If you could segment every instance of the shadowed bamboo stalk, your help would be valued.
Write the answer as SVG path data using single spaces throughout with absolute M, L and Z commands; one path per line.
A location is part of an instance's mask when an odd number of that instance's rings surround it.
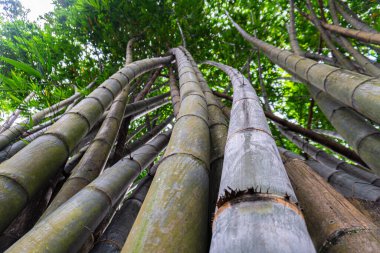
M 295 54 L 302 56 L 306 53 L 300 48 L 298 41 L 296 33 L 295 21 L 294 6 L 294 0 L 289 0 L 290 7 L 290 11 L 289 22 L 288 30 L 290 41 L 291 47 Z
M 231 22 L 245 39 L 256 47 L 259 47 L 268 58 L 274 63 L 278 65 L 288 72 L 295 75 L 303 81 L 307 82 L 320 89 L 326 92 L 341 102 L 353 108 L 360 113 L 378 123 L 380 123 L 380 103 L 377 102 L 380 100 L 380 79 L 371 77 L 354 72 L 319 63 L 314 61 L 297 55 L 286 50 L 282 50 L 258 39 L 248 34 L 237 24 L 231 18 Z
M 135 103 L 127 105 L 128 97 L 128 88 L 124 88 L 122 92 L 114 101 L 100 129 L 81 159 L 79 163 L 75 166 L 71 175 L 62 187 L 60 191 L 51 203 L 40 219 L 42 220 L 84 187 L 96 178 L 101 172 L 103 170 L 115 141 L 125 111 L 130 115 L 135 113 L 132 108 L 137 111 L 140 108 Z M 131 153 L 154 137 L 156 135 L 169 123 L 165 121 L 164 124 L 157 128 L 148 138 L 144 138 L 140 144 L 141 145 L 136 145 L 127 153 Z M 139 101 L 146 105 L 156 102 L 156 100 L 161 98 L 153 97 L 147 104 L 147 101 Z M 131 108 L 129 110 L 125 108 Z
M 149 174 L 144 178 L 143 178 L 134 191 L 127 199 L 123 201 L 122 206 L 115 214 L 111 221 L 109 225 L 91 251 L 91 253 L 112 253 L 120 252 L 125 242 L 137 216 L 139 211 L 148 191 L 160 161 L 159 161 L 149 170 Z
M 173 115 L 170 115 L 169 117 L 160 124 L 156 126 L 151 130 L 146 133 L 137 140 L 132 143 L 126 143 L 125 148 L 125 153 L 128 154 L 132 153 L 134 151 L 146 143 L 155 136 L 163 129 L 169 124 L 173 121 Z
M 296 204 L 297 200 L 285 171 L 274 140 L 270 132 L 260 101 L 248 80 L 236 69 L 217 63 L 207 62 L 226 71 L 230 77 L 234 88 L 234 96 L 225 153 L 225 157 L 220 185 L 218 206 L 213 223 L 213 231 L 210 252 L 315 252 L 301 212 Z
M 380 252 L 380 243 L 378 229 L 374 223 L 373 223 L 330 186 L 319 176 L 308 167 L 304 162 L 297 159 L 286 159 L 285 166 L 302 207 L 311 236 L 318 252 L 344 253 L 355 252 Z
M 281 127 L 278 127 L 279 131 L 286 137 L 290 140 L 297 146 L 313 158 L 331 169 L 340 171 L 340 170 L 344 171 L 353 176 L 363 180 L 373 185 L 380 186 L 380 177 L 369 172 L 363 169 L 361 169 L 353 165 L 340 160 L 331 155 L 328 154 L 322 150 L 319 149 L 300 138 L 293 133 Z
M 134 103 L 135 102 L 142 100 L 149 92 L 152 86 L 156 80 L 159 76 L 161 72 L 162 69 L 159 69 L 155 71 L 149 80 L 144 86 L 142 90 L 138 93 L 134 99 Z
M 173 109 L 173 113 L 176 119 L 180 109 L 180 99 L 181 101 L 179 89 L 177 85 L 175 76 L 173 72 L 173 69 L 170 65 L 169 70 L 169 81 L 171 96 Z
M 380 175 L 380 161 L 378 157 L 380 154 L 380 132 L 363 118 L 360 114 L 356 113 L 352 108 L 346 106 L 335 100 L 327 94 L 311 86 L 310 85 L 309 91 L 321 110 L 337 131 L 357 153 L 360 157 L 376 174 Z
M 14 143 L 10 144 L 1 151 L 0 152 L 0 163 L 8 159 L 9 159 L 19 151 L 29 144 L 32 141 L 38 137 L 44 134 L 48 127 L 46 127 L 42 129 L 18 141 Z
M 212 215 L 215 210 L 218 195 L 220 179 L 222 174 L 224 155 L 226 142 L 227 138 L 228 128 L 228 122 L 224 115 L 220 103 L 216 99 L 199 69 L 196 63 L 189 52 L 183 47 L 179 47 L 185 54 L 191 63 L 206 99 L 208 111 L 209 119 L 209 125 L 211 141 L 210 171 L 210 189 L 209 193 L 210 213 Z
M 39 223 L 23 237 L 12 246 L 7 252 L 44 252 L 47 248 L 51 252 L 59 253 L 62 252 L 77 252 L 91 235 L 96 228 L 112 209 L 115 203 L 117 203 L 140 173 L 149 165 L 166 145 L 170 135 L 170 131 L 161 134 L 132 154 L 133 159 L 128 158 L 124 158 L 107 170 L 100 176 Z
M 3 231 L 17 215 L 31 198 L 56 174 L 67 159 L 70 153 L 78 143 L 89 131 L 101 116 L 112 101 L 125 86 L 136 77 L 150 70 L 161 66 L 170 62 L 173 57 L 164 57 L 142 60 L 128 65 L 112 76 L 80 102 L 69 112 L 64 115 L 41 136 L 36 139 L 15 155 L 10 159 L 0 164 L 0 231 Z
M 337 139 L 344 140 L 342 136 L 336 132 L 334 131 L 322 129 L 312 129 L 312 131 L 313 131 L 320 134 L 324 135 L 331 138 Z
M 353 176 L 345 172 L 345 171 L 333 169 L 326 166 L 313 159 L 309 159 L 304 161 L 307 165 L 315 171 L 339 192 L 343 195 L 348 198 L 356 198 L 365 200 L 376 201 L 380 201 L 380 188 L 376 186 L 370 184 L 366 181 Z M 305 160 L 302 156 L 292 153 L 292 152 L 282 148 L 278 148 L 281 154 L 287 158 L 292 159 L 296 159 Z
M 97 177 L 104 168 L 109 156 L 111 150 L 113 146 L 122 121 L 123 115 L 129 99 L 129 88 L 127 85 L 114 100 L 107 115 L 95 137 L 89 146 L 78 164 L 74 167 L 74 171 L 62 187 L 61 189 L 42 216 L 41 216 L 40 221 L 46 217 L 93 180 Z
M 207 104 L 194 70 L 183 52 L 177 48 L 170 51 L 175 55 L 179 74 L 181 106 L 177 121 L 173 129 L 173 133 L 161 163 L 137 218 L 123 248 L 123 252 L 207 252 L 207 243 L 209 175 L 210 136 L 208 122 Z
M 19 116 L 22 110 L 19 108 L 17 108 L 5 121 L 0 128 L 0 133 L 4 132 L 6 129 L 10 128 L 15 121 Z M 21 104 L 24 105 L 28 104 L 29 101 L 35 96 L 35 92 L 31 92 L 22 102 Z

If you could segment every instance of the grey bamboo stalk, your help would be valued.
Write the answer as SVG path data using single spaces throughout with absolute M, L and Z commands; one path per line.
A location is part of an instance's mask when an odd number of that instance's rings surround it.
M 47 127 L 44 128 L 16 142 L 11 144 L 6 147 L 1 151 L 0 152 L 0 163 L 8 159 L 9 159 L 19 151 L 22 149 L 32 141 L 38 137 L 44 134 L 44 132 L 49 128 Z
M 226 71 L 230 77 L 234 88 L 234 96 L 225 153 L 225 157 L 219 191 L 218 207 L 213 222 L 213 231 L 210 252 L 315 252 L 314 247 L 308 234 L 302 213 L 296 204 L 297 200 L 276 147 L 275 141 L 271 135 L 260 101 L 248 80 L 237 70 L 218 63 L 211 63 Z
M 372 169 L 374 173 L 380 175 L 380 161 L 378 157 L 380 153 L 380 132 L 368 122 L 360 115 L 352 109 L 340 103 L 324 92 L 311 86 L 310 85 L 309 91 L 321 110 L 337 131 L 356 152 L 365 163 Z
M 127 65 L 133 62 L 133 43 L 136 42 L 137 39 L 135 38 L 133 38 L 129 40 L 127 44 L 126 51 L 126 58 L 125 65 Z
M 48 127 L 56 122 L 63 114 L 60 114 L 55 117 L 32 128 L 26 131 L 22 136 L 22 137 L 26 137 L 36 132 L 40 131 L 40 130 Z
M 186 47 L 186 40 L 181 26 L 177 18 L 176 22 L 181 36 L 182 41 L 182 45 L 185 49 Z
M 336 8 L 340 14 L 344 17 L 344 19 L 356 29 L 368 32 L 377 33 L 377 31 L 366 24 L 362 21 L 355 15 L 356 16 L 352 16 L 345 10 L 349 10 L 351 14 L 352 13 L 345 4 L 340 1 L 335 1 L 335 4 Z
M 297 55 L 304 56 L 305 52 L 300 48 L 297 37 L 295 23 L 294 3 L 294 0 L 289 0 L 290 8 L 290 13 L 288 30 L 290 41 L 290 42 L 292 49 Z
M 77 252 L 104 218 L 112 209 L 113 205 L 117 203 L 140 173 L 149 165 L 166 145 L 170 135 L 170 131 L 159 135 L 153 140 L 142 147 L 132 154 L 133 159 L 124 158 L 103 173 L 95 180 L 79 192 L 64 204 L 38 224 L 10 248 L 5 252 L 44 252 L 47 248 L 51 252 L 57 253 L 64 252 Z
M 380 201 L 380 188 L 377 186 L 369 184 L 367 181 L 362 180 L 347 173 L 345 171 L 332 169 L 322 164 L 317 161 L 312 159 L 307 159 L 309 160 L 303 161 L 312 169 L 316 172 L 323 178 L 341 194 L 348 198 L 355 198 L 372 201 Z M 282 148 L 278 148 L 282 155 L 289 159 L 296 159 L 305 160 L 302 156 L 292 153 L 292 152 Z
M 159 69 L 155 71 L 152 76 L 146 84 L 145 84 L 143 89 L 138 93 L 134 99 L 134 103 L 135 102 L 142 100 L 149 92 L 152 86 L 156 80 L 159 76 L 161 72 L 162 69 Z
M 120 252 L 124 244 L 137 216 L 139 211 L 148 191 L 154 176 L 156 170 L 160 162 L 159 160 L 149 171 L 149 174 L 144 178 L 143 178 L 134 191 L 127 199 L 123 201 L 122 206 L 115 214 L 112 220 L 107 228 L 94 247 L 91 251 L 91 253 L 112 253 Z
M 303 162 L 297 159 L 286 159 L 285 166 L 295 190 L 298 198 L 302 206 L 306 221 L 312 238 L 318 252 L 344 253 L 363 252 L 379 252 L 380 248 L 380 241 L 376 225 L 353 206 L 350 202 L 337 192 Z
M 367 182 L 376 186 L 380 186 L 380 177 L 373 174 L 363 169 L 357 167 L 353 165 L 340 160 L 331 155 L 328 154 L 322 150 L 319 149 L 300 138 L 292 132 L 287 130 L 282 127 L 278 127 L 281 133 L 290 140 L 297 146 L 313 158 L 318 161 L 322 164 L 331 169 L 340 171 L 344 171 L 353 176 L 363 180 Z
M 354 48 L 348 40 L 342 36 L 339 36 L 338 39 L 340 43 L 355 59 L 359 65 L 363 68 L 366 73 L 372 76 L 376 77 L 380 77 L 380 69 L 377 67 L 372 63 L 364 56 Z M 335 25 L 339 25 L 339 21 L 337 16 L 336 9 L 335 1 L 333 0 L 329 0 L 329 6 L 330 12 L 333 22 Z
M 228 128 L 228 122 L 223 112 L 219 103 L 216 99 L 199 69 L 196 63 L 191 55 L 184 47 L 179 47 L 185 54 L 191 63 L 206 99 L 208 111 L 209 119 L 209 123 L 211 142 L 210 172 L 210 191 L 209 193 L 210 197 L 209 201 L 210 205 L 210 213 L 214 212 L 216 205 L 218 194 L 220 179 L 222 174 L 224 155 L 226 142 L 227 138 Z
M 183 52 L 177 48 L 170 51 L 175 55 L 178 68 L 181 100 L 181 106 L 177 121 L 173 129 L 173 133 L 161 163 L 137 218 L 123 248 L 123 252 L 207 252 L 208 201 L 209 185 L 209 175 L 210 137 L 208 122 L 207 104 L 194 70 Z
M 22 110 L 19 108 L 17 108 L 5 121 L 0 128 L 0 133 L 4 132 L 6 129 L 10 128 L 15 121 L 19 116 Z M 22 102 L 21 104 L 24 105 L 28 103 L 35 95 L 35 92 L 31 92 Z
M 123 68 L 108 79 L 74 107 L 71 111 L 65 114 L 42 135 L 29 144 L 10 159 L 0 164 L 0 231 L 4 230 L 23 208 L 44 185 L 56 174 L 67 159 L 70 153 L 82 138 L 86 135 L 120 91 L 134 78 L 146 72 L 158 67 L 171 61 L 173 57 L 154 58 L 138 61 Z
M 180 94 L 179 89 L 176 83 L 176 79 L 174 73 L 173 74 L 173 69 L 170 65 L 169 70 L 169 81 L 171 96 L 173 109 L 173 113 L 176 119 L 180 109 Z
M 328 33 L 323 29 L 325 28 L 321 26 L 322 21 L 318 19 L 318 18 L 312 7 L 310 0 L 306 0 L 306 5 L 310 12 L 310 16 L 309 14 L 310 19 L 314 25 L 318 30 L 325 43 L 340 64 L 345 68 L 351 70 L 355 70 L 355 68 L 351 62 L 336 48 Z
M 78 164 L 74 167 L 73 172 L 49 206 L 40 219 L 41 221 L 84 187 L 95 179 L 101 172 L 103 170 L 115 141 L 125 110 L 127 114 L 134 114 L 133 110 L 128 110 L 128 108 L 138 108 L 135 103 L 127 105 L 128 97 L 128 88 L 124 88 L 122 92 L 114 101 L 107 116 L 97 134 L 86 151 Z M 140 145 L 134 145 L 128 153 L 131 153 L 154 137 L 156 135 L 167 125 L 167 121 L 166 124 L 156 129 L 153 134 L 144 139 Z M 157 96 L 149 101 L 151 102 L 157 100 Z M 140 103 L 147 104 L 146 100 L 138 102 Z
M 141 146 L 148 142 L 149 140 L 153 138 L 169 124 L 173 121 L 173 115 L 170 115 L 169 117 L 160 124 L 156 126 L 150 131 L 149 131 L 142 136 L 142 137 L 135 141 L 131 143 L 127 143 L 125 146 L 126 154 L 130 154 Z
M 371 77 L 354 72 L 319 63 L 303 57 L 298 56 L 286 50 L 282 50 L 260 40 L 248 34 L 237 24 L 231 18 L 231 22 L 246 40 L 255 46 L 260 48 L 263 52 L 270 60 L 298 78 L 328 93 L 336 99 L 354 109 L 375 122 L 380 123 L 380 103 L 377 102 L 380 100 L 380 79 Z

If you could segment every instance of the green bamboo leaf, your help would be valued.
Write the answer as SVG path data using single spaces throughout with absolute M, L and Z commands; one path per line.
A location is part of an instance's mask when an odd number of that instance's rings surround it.
M 3 56 L 0 56 L 0 60 L 1 60 L 12 65 L 13 66 L 23 71 L 28 74 L 29 74 L 38 78 L 42 78 L 42 76 L 40 72 L 34 69 L 34 68 L 27 64 L 23 62 L 14 60 Z

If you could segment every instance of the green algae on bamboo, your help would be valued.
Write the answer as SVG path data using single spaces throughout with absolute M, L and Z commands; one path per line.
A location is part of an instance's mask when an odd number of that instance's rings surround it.
M 69 111 L 66 113 L 41 136 L 36 139 L 16 154 L 10 159 L 0 164 L 0 231 L 4 230 L 23 208 L 43 186 L 47 184 L 50 179 L 55 176 L 68 157 L 70 153 L 78 143 L 90 130 L 121 90 L 132 80 L 136 77 L 146 72 L 159 67 L 163 64 L 171 63 L 172 57 L 167 57 L 155 58 L 138 61 L 128 65 L 112 76 Z
M 160 134 L 151 141 L 132 154 L 132 158 L 125 157 L 113 166 L 109 168 L 96 179 L 88 185 L 39 223 L 31 230 L 11 247 L 5 252 L 43 252 L 47 250 L 54 253 L 77 252 L 92 234 L 107 214 L 113 210 L 113 206 L 117 203 L 140 173 L 150 164 L 166 145 L 172 132 L 168 131 Z
M 121 252 L 207 252 L 208 207 L 209 179 L 210 134 L 209 132 L 207 104 L 194 70 L 186 55 L 179 49 L 170 50 L 176 57 L 179 76 L 181 103 L 181 107 L 169 144 L 147 195 L 125 244 Z
M 219 191 L 218 207 L 213 222 L 213 231 L 210 252 L 316 252 L 309 236 L 304 219 L 300 210 L 296 204 L 297 200 L 276 147 L 275 141 L 271 135 L 260 101 L 249 81 L 237 70 L 219 63 L 211 63 L 228 73 L 234 88 L 234 95 L 223 168 Z

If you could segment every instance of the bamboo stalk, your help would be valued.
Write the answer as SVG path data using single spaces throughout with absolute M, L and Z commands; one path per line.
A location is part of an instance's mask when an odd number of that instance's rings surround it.
M 360 115 L 350 108 L 340 103 L 324 92 L 310 86 L 309 89 L 310 93 L 318 104 L 320 108 L 337 131 L 357 153 L 361 158 L 376 174 L 380 175 L 380 160 L 377 158 L 380 153 L 380 132 L 369 123 Z
M 126 49 L 126 58 L 125 65 L 127 65 L 133 62 L 133 43 L 136 42 L 137 38 L 132 38 L 128 41 Z
M 177 121 L 173 129 L 173 133 L 161 163 L 137 218 L 123 248 L 123 252 L 205 252 L 207 248 L 207 231 L 209 176 L 210 135 L 209 131 L 207 105 L 201 88 L 191 64 L 181 50 L 172 48 L 171 52 L 175 55 L 179 73 L 180 83 L 181 106 Z
M 70 153 L 76 145 L 88 132 L 102 115 L 105 110 L 111 103 L 113 99 L 131 80 L 147 71 L 158 67 L 171 61 L 172 57 L 163 57 L 143 60 L 133 63 L 125 67 L 108 79 L 88 96 L 80 102 L 69 112 L 64 115 L 54 124 L 49 129 L 46 133 L 36 139 L 15 155 L 10 159 L 0 164 L 0 231 L 3 231 L 17 215 L 31 198 L 56 174 L 67 159 Z
M 256 47 L 259 47 L 270 60 L 298 78 L 324 91 L 343 103 L 353 108 L 360 113 L 378 123 L 380 123 L 380 103 L 377 102 L 380 100 L 380 79 L 370 77 L 354 72 L 319 63 L 303 57 L 298 56 L 286 50 L 282 50 L 260 40 L 248 34 L 237 24 L 231 18 L 231 22 L 245 39 Z
M 6 129 L 10 128 L 15 121 L 19 116 L 22 110 L 19 108 L 17 108 L 5 121 L 1 126 L 0 129 L 0 133 L 4 132 Z M 26 104 L 35 96 L 35 92 L 31 92 L 22 102 L 21 104 Z
M 380 242 L 376 226 L 367 218 L 353 206 L 341 195 L 325 182 L 303 162 L 297 159 L 290 159 L 286 158 L 285 167 L 287 171 L 303 209 L 308 227 L 312 238 L 318 252 L 332 252 L 337 253 L 342 252 L 346 253 L 353 252 L 380 252 Z
M 314 146 L 303 140 L 293 133 L 281 127 L 279 127 L 280 132 L 297 146 L 313 158 L 331 169 L 340 171 L 344 171 L 351 175 L 355 177 L 363 180 L 369 183 L 380 187 L 380 177 L 363 169 L 361 169 L 351 164 L 349 164 L 334 157 L 319 149 Z M 326 177 L 330 176 L 329 173 Z
M 179 47 L 185 54 L 191 63 L 206 99 L 207 106 L 208 110 L 209 120 L 209 125 L 211 141 L 210 173 L 210 190 L 209 192 L 210 214 L 214 213 L 218 196 L 219 186 L 222 173 L 224 156 L 226 142 L 227 138 L 228 128 L 228 122 L 224 115 L 220 103 L 216 99 L 199 69 L 196 63 L 191 55 L 184 47 Z
M 160 161 L 159 161 L 149 170 L 149 174 L 144 178 L 140 181 L 138 185 L 134 191 L 127 199 L 123 201 L 122 206 L 115 214 L 111 222 L 103 234 L 99 239 L 90 253 L 103 253 L 120 252 L 127 238 L 137 216 L 139 211 L 148 191 L 153 179 L 155 173 Z
M 248 80 L 237 70 L 218 63 L 211 63 L 227 72 L 231 79 L 234 89 L 234 95 L 230 123 L 225 151 L 225 157 L 220 185 L 218 206 L 213 223 L 213 231 L 210 252 L 263 252 L 315 252 L 314 247 L 308 234 L 302 214 L 295 203 L 297 200 L 285 171 L 274 140 L 270 133 L 260 101 Z
M 142 170 L 146 168 L 166 145 L 170 135 L 170 131 L 159 135 L 153 140 L 142 147 L 132 154 L 133 159 L 125 158 L 120 161 L 106 171 L 94 181 L 79 192 L 64 204 L 39 223 L 23 237 L 12 246 L 7 252 L 41 252 L 47 249 L 51 252 L 77 252 L 86 241 L 92 234 L 92 233 L 123 195 Z
M 289 22 L 288 30 L 290 41 L 291 46 L 293 51 L 298 55 L 302 56 L 306 53 L 300 48 L 298 41 L 296 33 L 295 21 L 294 6 L 294 0 L 289 0 L 290 7 L 290 11 Z
M 365 200 L 376 201 L 380 201 L 380 188 L 376 186 L 370 184 L 366 181 L 353 176 L 349 174 L 344 171 L 330 168 L 317 161 L 312 159 L 309 159 L 303 162 L 316 172 L 330 184 L 336 190 L 343 195 L 348 198 L 355 198 Z M 289 159 L 296 159 L 303 160 L 305 159 L 301 156 L 293 153 L 287 150 L 282 148 L 278 148 L 282 155 Z
M 176 119 L 180 109 L 180 99 L 181 101 L 179 89 L 176 83 L 176 79 L 173 72 L 173 68 L 171 67 L 169 67 L 169 81 L 171 96 L 173 109 L 173 113 Z

